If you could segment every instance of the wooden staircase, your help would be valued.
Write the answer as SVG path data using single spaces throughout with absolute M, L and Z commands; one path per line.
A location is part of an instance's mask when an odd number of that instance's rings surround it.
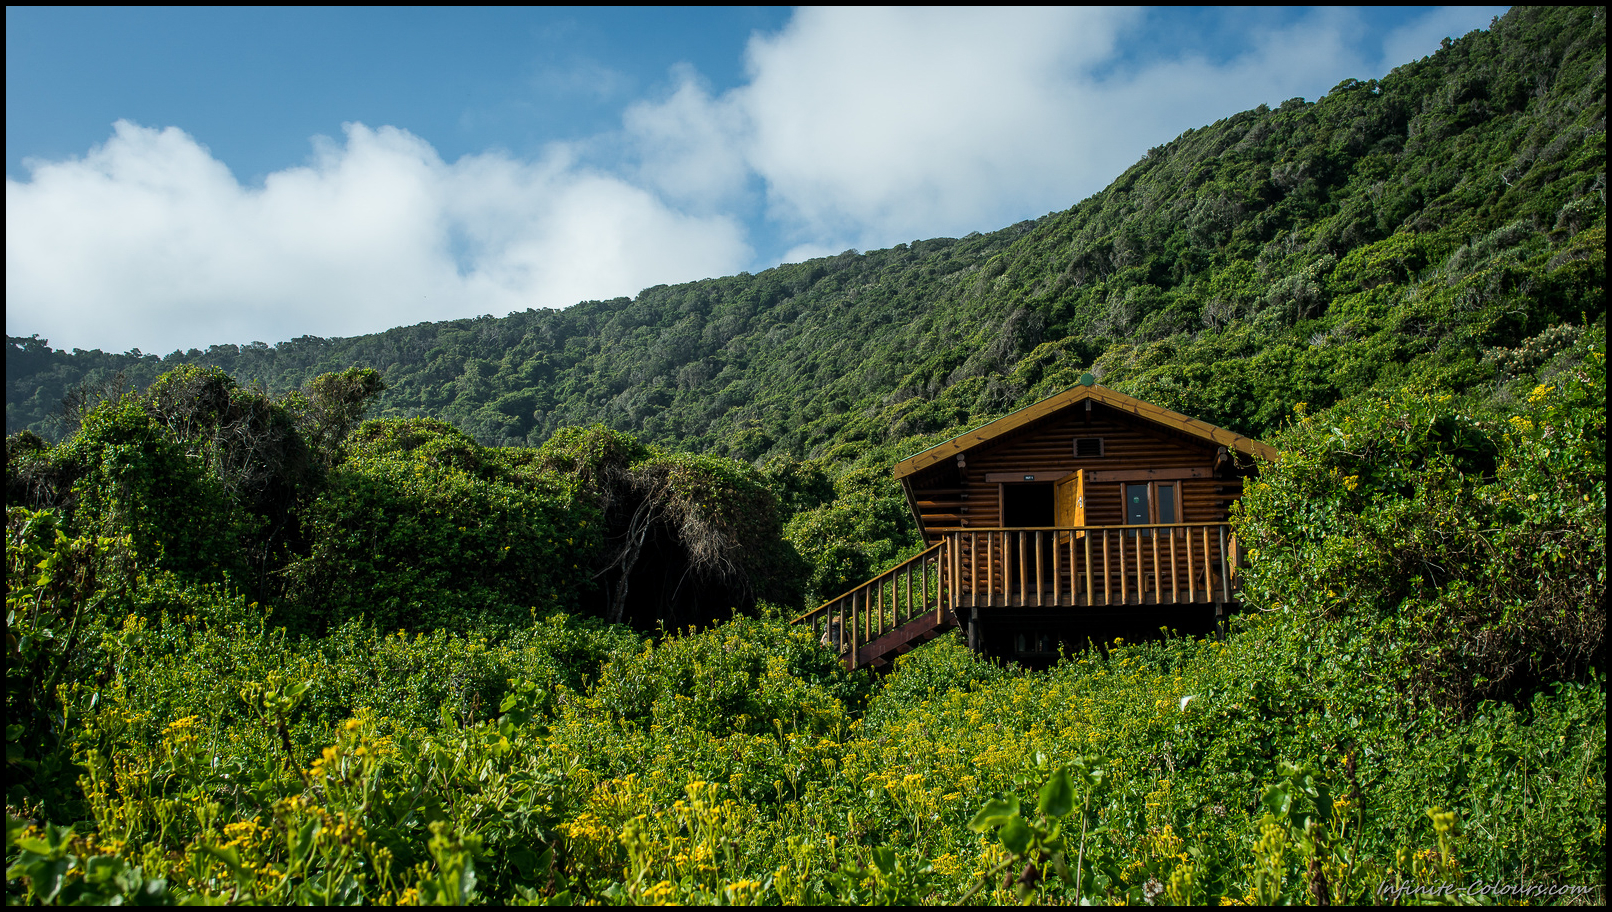
M 921 615 L 885 634 L 876 640 L 858 648 L 857 660 L 850 667 L 867 667 L 883 669 L 891 665 L 896 658 L 950 630 L 958 625 L 951 612 L 947 609 L 939 621 L 931 612 Z
M 887 668 L 895 658 L 955 627 L 958 622 L 952 610 L 956 588 L 956 568 L 953 545 L 945 539 L 925 551 L 792 621 L 797 625 L 809 625 L 815 634 L 820 634 L 825 645 L 836 646 L 848 668 Z

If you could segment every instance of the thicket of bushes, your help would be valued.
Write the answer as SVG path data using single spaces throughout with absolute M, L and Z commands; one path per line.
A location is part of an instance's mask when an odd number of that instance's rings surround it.
M 921 242 L 545 312 L 398 329 L 378 336 L 154 356 L 51 352 L 40 340 L 8 339 L 8 427 L 40 425 L 7 438 L 7 901 L 82 902 L 883 902 L 994 900 L 1257 903 L 1445 898 L 1406 890 L 1479 882 L 1605 893 L 1605 403 L 1604 13 L 1597 8 L 1522 9 L 1377 83 L 1345 82 L 1320 102 L 1247 112 L 1167 143 L 1081 206 L 990 235 Z M 1088 369 L 1110 387 L 1273 442 L 1284 456 L 1247 489 L 1235 523 L 1249 554 L 1243 613 L 1223 640 L 1109 644 L 1036 673 L 981 660 L 946 638 L 908 654 L 886 678 L 847 674 L 830 651 L 781 619 L 892 564 L 919 544 L 890 465 L 906 455 L 1070 383 Z
M 1252 550 L 1247 611 L 1224 640 L 1113 644 L 1034 673 L 981 660 L 948 638 L 905 656 L 886 678 L 847 673 L 830 650 L 774 614 L 652 636 L 564 610 L 565 596 L 545 592 L 524 618 L 460 632 L 391 629 L 395 617 L 333 616 L 321 635 L 291 633 L 233 580 L 141 550 L 134 534 L 110 535 L 104 522 L 64 529 L 58 511 L 8 511 L 8 599 L 14 657 L 8 664 L 8 891 L 11 898 L 51 901 L 695 902 L 1124 901 L 1134 903 L 1373 901 L 1385 883 L 1405 902 L 1440 884 L 1517 884 L 1605 899 L 1604 338 L 1598 328 L 1555 357 L 1551 374 L 1506 422 L 1471 417 L 1449 396 L 1408 391 L 1364 397 L 1299 420 L 1275 440 L 1285 456 L 1250 489 L 1236 523 Z M 603 477 L 644 463 L 649 451 L 620 435 L 584 430 L 512 461 L 428 423 L 369 425 L 346 445 L 346 464 L 382 463 L 353 482 L 408 493 L 415 470 L 500 479 L 567 478 L 575 491 L 612 489 Z M 806 517 L 825 490 L 810 465 L 775 465 L 771 484 Z M 422 492 L 418 501 L 371 499 L 401 516 L 434 517 L 443 502 Z M 471 548 L 504 531 L 485 520 L 444 546 Z M 336 567 L 362 567 L 372 551 L 354 546 L 322 557 Z M 578 495 L 573 507 L 594 522 L 611 507 Z M 137 402 L 102 407 L 130 422 Z M 398 556 L 428 574 L 429 556 Z

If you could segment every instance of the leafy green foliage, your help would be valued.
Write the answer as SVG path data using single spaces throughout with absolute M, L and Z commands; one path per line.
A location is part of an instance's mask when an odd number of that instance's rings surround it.
M 1577 364 L 1529 393 L 1527 409 L 1504 423 L 1476 422 L 1456 409 L 1449 394 L 1401 393 L 1362 396 L 1303 420 L 1277 438 L 1283 460 L 1246 491 L 1237 530 L 1254 561 L 1243 596 L 1259 606 L 1321 618 L 1360 617 L 1382 638 L 1405 645 L 1404 686 L 1436 702 L 1465 709 L 1477 700 L 1530 692 L 1549 676 L 1575 681 L 1605 663 L 1605 395 L 1604 336 L 1599 328 L 1576 352 Z
M 319 375 L 288 399 L 288 409 L 297 415 L 299 425 L 310 447 L 321 454 L 327 465 L 340 462 L 342 458 L 341 445 L 362 419 L 372 400 L 385 389 L 385 384 L 378 372 L 372 369 L 355 367 L 339 373 L 332 372 Z
M 332 471 L 329 483 L 309 506 L 305 518 L 311 545 L 309 553 L 289 566 L 288 619 L 309 630 L 321 630 L 361 617 L 383 629 L 466 628 L 527 620 L 535 606 L 573 605 L 589 581 L 583 569 L 600 546 L 597 513 L 572 496 L 561 479 L 498 458 L 443 422 L 417 419 L 406 422 L 374 422 L 361 429 L 352 443 L 352 457 Z
M 129 557 L 132 542 L 126 537 L 67 537 L 52 511 L 32 512 L 23 507 L 7 507 L 7 635 L 6 692 L 7 798 L 9 806 L 26 793 L 65 807 L 74 804 L 70 750 L 64 749 L 69 723 L 56 688 L 94 673 L 91 656 L 82 644 L 98 639 L 107 605 L 127 595 L 131 573 Z
M 58 466 L 57 477 L 71 480 L 69 489 L 52 492 L 54 502 L 70 509 L 73 527 L 95 535 L 131 535 L 135 554 L 145 563 L 180 573 L 195 580 L 215 580 L 230 572 L 245 573 L 245 559 L 236 537 L 250 527 L 251 519 L 231 499 L 223 481 L 187 453 L 185 447 L 133 396 L 114 403 L 105 403 L 89 415 L 77 435 L 42 457 Z
M 722 608 L 750 610 L 758 598 L 799 607 L 801 559 L 783 539 L 778 499 L 766 475 L 735 460 L 698 454 L 672 453 L 644 445 L 630 435 L 599 426 L 563 429 L 536 451 L 535 464 L 578 479 L 583 496 L 599 507 L 608 547 L 596 551 L 593 577 L 606 581 L 603 614 L 612 623 L 631 617 L 641 624 L 710 620 Z M 702 601 L 721 603 L 681 617 L 678 612 Z
M 916 525 L 901 489 L 890 477 L 890 461 L 875 457 L 861 459 L 858 464 L 844 470 L 833 480 L 835 499 L 794 515 L 784 532 L 787 539 L 812 568 L 807 587 L 817 602 L 827 600 L 919 551 Z
M 8 340 L 8 405 L 8 443 L 8 902 L 500 903 L 1353 902 L 1426 901 L 1438 884 L 1484 882 L 1605 904 L 1604 26 L 1599 9 L 1521 9 L 1378 82 L 1346 81 L 1321 101 L 1246 112 L 1158 147 L 1105 191 L 1070 210 L 989 235 L 934 240 L 529 314 L 403 328 L 375 336 L 150 356 L 52 352 L 40 339 Z M 1123 391 L 1274 442 L 1284 455 L 1249 485 L 1237 517 L 1247 609 L 1220 639 L 1108 643 L 1036 673 L 982 659 L 948 636 L 903 655 L 882 679 L 847 672 L 830 646 L 780 619 L 803 595 L 829 596 L 915 552 L 919 537 L 890 467 L 961 428 L 1065 387 L 1087 369 Z M 356 424 L 372 401 L 384 419 Z M 46 413 L 69 390 L 69 414 Z
M 1461 725 L 1393 695 L 1394 656 L 1363 645 L 1357 631 L 1281 613 L 1252 618 L 1223 642 L 1176 639 L 1083 656 L 1038 673 L 990 665 L 947 638 L 911 653 L 880 683 L 848 672 L 802 629 L 751 618 L 650 643 L 626 630 L 554 615 L 502 640 L 374 634 L 352 624 L 323 638 L 294 641 L 249 619 L 239 596 L 193 590 L 157 599 L 100 638 L 117 676 L 65 692 L 88 812 L 72 837 L 20 826 L 8 856 L 10 889 L 44 895 L 56 886 L 40 864 L 59 846 L 64 891 L 96 887 L 84 859 L 128 873 L 122 896 L 160 879 L 169 897 L 246 901 L 408 901 L 431 894 L 495 902 L 535 899 L 836 902 L 1012 901 L 1256 902 L 1369 901 L 1383 881 L 1402 889 L 1446 880 L 1593 886 L 1604 879 L 1605 706 L 1603 681 L 1562 685 L 1521 707 L 1485 702 Z

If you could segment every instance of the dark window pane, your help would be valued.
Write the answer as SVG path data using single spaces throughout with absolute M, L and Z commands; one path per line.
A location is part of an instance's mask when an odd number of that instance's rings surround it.
M 1147 484 L 1126 485 L 1126 520 L 1128 524 L 1136 525 L 1149 523 L 1148 492 Z
M 1157 489 L 1158 505 L 1158 522 L 1163 523 L 1174 523 L 1180 521 L 1177 516 L 1175 501 L 1176 486 L 1172 485 L 1159 485 Z

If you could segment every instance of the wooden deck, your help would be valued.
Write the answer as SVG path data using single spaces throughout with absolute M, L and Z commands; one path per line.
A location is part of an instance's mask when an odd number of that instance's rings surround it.
M 828 644 L 837 646 L 848 667 L 882 667 L 900 654 L 968 619 L 1034 615 L 1046 618 L 1069 620 L 1123 606 L 1222 605 L 1232 601 L 1236 590 L 1237 545 L 1226 523 L 1178 523 L 1147 525 L 972 529 L 931 533 L 938 541 L 920 554 L 795 619 L 795 624 L 807 624 Z

